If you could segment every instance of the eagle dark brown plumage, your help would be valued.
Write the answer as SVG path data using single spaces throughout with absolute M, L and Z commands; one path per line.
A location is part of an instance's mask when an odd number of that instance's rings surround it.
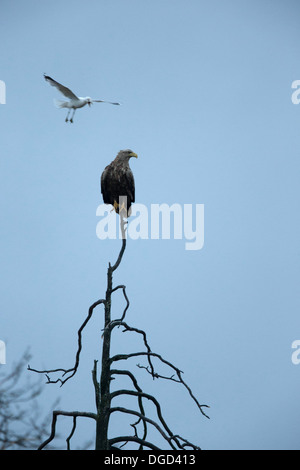
M 104 170 L 101 176 L 101 191 L 104 203 L 113 205 L 116 213 L 120 213 L 126 217 L 130 216 L 131 210 L 131 204 L 135 202 L 135 186 L 134 177 L 129 165 L 129 159 L 133 157 L 137 158 L 137 154 L 128 148 L 127 150 L 121 150 L 116 157 Z M 124 206 L 123 196 L 126 202 L 126 206 Z

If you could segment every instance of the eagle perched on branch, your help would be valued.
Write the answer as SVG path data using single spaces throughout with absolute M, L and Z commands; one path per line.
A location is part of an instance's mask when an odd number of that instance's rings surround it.
M 138 158 L 137 154 L 128 148 L 127 150 L 121 150 L 116 157 L 104 170 L 101 176 L 101 191 L 104 203 L 108 204 L 112 204 L 116 213 L 129 217 L 131 213 L 131 204 L 135 202 L 135 186 L 134 177 L 129 165 L 129 159 L 132 157 Z

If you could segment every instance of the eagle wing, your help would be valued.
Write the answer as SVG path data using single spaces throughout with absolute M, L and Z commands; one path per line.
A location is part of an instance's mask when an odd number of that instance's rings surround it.
M 133 203 L 135 202 L 135 183 L 133 174 L 130 168 L 128 168 L 125 174 L 126 183 L 127 191 L 127 196 L 129 199 L 129 206 Z
M 109 198 L 109 194 L 107 186 L 107 177 L 109 166 L 107 166 L 104 170 L 101 176 L 101 192 L 103 197 L 103 201 L 106 203 L 110 203 Z

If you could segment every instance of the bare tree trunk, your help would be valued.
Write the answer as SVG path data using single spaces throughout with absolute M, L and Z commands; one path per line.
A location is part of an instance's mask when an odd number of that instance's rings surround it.
M 99 400 L 97 413 L 96 436 L 95 450 L 109 450 L 108 432 L 111 404 L 110 382 L 111 382 L 110 360 L 111 328 L 111 298 L 113 290 L 113 272 L 117 269 L 120 264 L 126 247 L 125 224 L 123 217 L 120 217 L 120 224 L 122 235 L 122 246 L 117 260 L 114 266 L 109 263 L 107 274 L 107 286 L 105 302 L 105 315 L 102 354 L 102 363 L 99 393 Z
M 111 331 L 109 327 L 111 319 L 111 302 L 112 280 L 112 269 L 109 265 L 108 272 L 108 281 L 106 294 L 105 313 L 105 327 L 103 336 L 102 359 L 102 363 L 100 383 L 100 401 L 98 405 L 98 412 L 96 430 L 96 450 L 108 450 L 108 431 L 110 412 L 111 401 L 110 394 L 110 365 L 109 361 L 110 355 Z

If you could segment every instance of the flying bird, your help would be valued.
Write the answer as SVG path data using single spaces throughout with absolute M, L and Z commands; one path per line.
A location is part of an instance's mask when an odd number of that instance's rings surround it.
M 113 205 L 114 210 L 119 214 L 129 218 L 131 212 L 131 204 L 135 202 L 135 186 L 134 177 L 129 165 L 129 161 L 131 157 L 138 157 L 136 153 L 129 149 L 125 150 L 121 150 L 113 161 L 107 166 L 105 168 L 101 176 L 101 191 L 104 203 Z
M 52 86 L 56 87 L 63 95 L 69 99 L 69 101 L 55 100 L 55 103 L 58 108 L 67 108 L 69 109 L 65 120 L 66 122 L 70 121 L 72 124 L 76 109 L 84 107 L 87 103 L 90 107 L 94 102 L 101 103 L 106 103 L 114 105 L 121 105 L 117 102 L 112 102 L 101 100 L 95 100 L 89 97 L 78 97 L 68 88 L 64 86 L 45 74 L 44 75 L 45 80 Z M 73 108 L 73 113 L 70 120 L 69 117 L 70 113 Z

